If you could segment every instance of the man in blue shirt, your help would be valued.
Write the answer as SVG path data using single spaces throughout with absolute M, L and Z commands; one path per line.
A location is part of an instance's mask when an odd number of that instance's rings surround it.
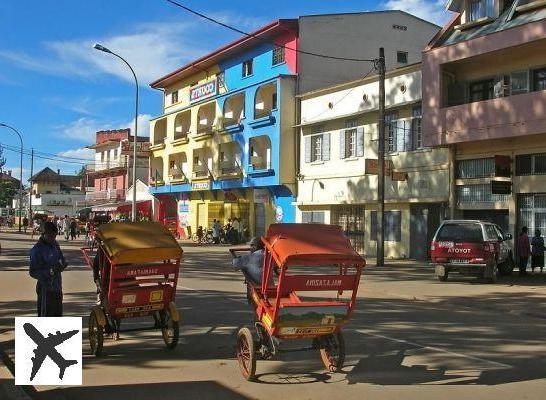
M 56 225 L 51 222 L 46 222 L 41 235 L 38 241 L 30 251 L 30 267 L 29 272 L 32 277 L 37 280 L 36 290 L 37 296 L 37 311 L 39 317 L 58 317 L 62 316 L 62 302 L 63 298 L 62 293 L 62 280 L 61 273 L 67 266 L 64 256 L 56 239 L 58 232 Z
M 239 257 L 236 257 L 234 252 L 230 250 L 234 258 L 232 262 L 233 266 L 236 270 L 242 270 L 245 276 L 250 279 L 254 283 L 261 284 L 262 278 L 262 274 L 264 250 L 264 245 L 260 238 L 256 237 L 250 241 L 250 253 Z

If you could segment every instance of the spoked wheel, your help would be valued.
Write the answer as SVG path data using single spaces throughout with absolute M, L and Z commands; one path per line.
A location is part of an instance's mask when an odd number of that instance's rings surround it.
M 326 368 L 331 372 L 337 372 L 341 370 L 343 366 L 345 357 L 345 345 L 343 336 L 341 331 L 319 338 L 319 342 L 321 358 Z
M 96 356 L 101 356 L 102 352 L 104 337 L 104 332 L 103 327 L 100 326 L 97 315 L 95 310 L 92 310 L 89 318 L 88 329 L 88 336 L 91 350 L 92 354 Z
M 251 381 L 255 378 L 256 362 L 256 354 L 255 343 L 251 331 L 247 328 L 243 328 L 239 330 L 237 337 L 237 344 L 236 355 L 242 375 L 247 381 Z
M 179 338 L 179 322 L 174 320 L 173 319 L 170 310 L 165 310 L 160 312 L 162 324 L 162 333 L 163 339 L 168 349 L 174 349 L 177 345 Z

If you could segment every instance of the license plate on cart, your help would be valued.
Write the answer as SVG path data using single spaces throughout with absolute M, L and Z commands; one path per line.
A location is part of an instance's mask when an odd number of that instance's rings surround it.
M 335 330 L 335 326 L 330 326 L 326 327 L 317 327 L 303 328 L 291 327 L 281 328 L 280 333 L 282 335 L 292 335 L 296 336 L 303 335 L 315 335 L 330 334 Z
M 155 304 L 151 305 L 140 306 L 130 307 L 124 307 L 116 308 L 116 313 L 122 313 L 120 314 L 131 313 L 137 313 L 142 312 L 155 311 L 163 309 L 163 304 Z

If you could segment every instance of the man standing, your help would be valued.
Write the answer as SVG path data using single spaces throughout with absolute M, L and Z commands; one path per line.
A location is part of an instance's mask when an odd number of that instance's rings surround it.
M 218 221 L 215 219 L 214 219 L 212 227 L 212 234 L 215 245 L 220 243 L 220 231 L 221 227 L 219 221 Z
M 240 225 L 239 221 L 237 217 L 234 217 L 233 220 L 232 225 L 234 232 L 235 244 L 239 243 L 241 241 L 239 229 L 240 229 Z
M 27 217 L 25 217 L 27 216 L 23 217 L 23 227 L 25 235 L 27 233 L 27 229 L 29 221 Z
M 70 220 L 68 217 L 68 215 L 65 215 L 63 222 L 63 230 L 65 238 L 65 240 L 68 240 L 70 235 Z
M 530 251 L 530 247 L 529 238 L 527 233 L 528 231 L 527 227 L 524 226 L 521 230 L 520 234 L 517 240 L 517 252 L 519 259 L 519 275 L 526 275 L 526 269 L 528 262 L 529 257 L 531 252 Z
M 62 301 L 62 280 L 61 273 L 67 266 L 64 256 L 56 239 L 58 231 L 56 226 L 51 222 L 46 222 L 41 236 L 30 252 L 30 267 L 29 272 L 32 277 L 37 280 L 36 288 L 37 298 L 37 311 L 39 317 L 61 317 L 63 308 Z

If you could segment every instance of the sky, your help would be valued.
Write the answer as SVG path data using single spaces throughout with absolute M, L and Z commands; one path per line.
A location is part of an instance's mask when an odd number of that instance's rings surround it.
M 133 66 L 139 81 L 140 96 L 138 126 L 139 134 L 149 135 L 149 119 L 161 113 L 162 94 L 148 86 L 150 82 L 236 38 L 238 34 L 194 16 L 164 0 L 0 0 L 0 122 L 13 126 L 23 134 L 25 152 L 32 147 L 43 156 L 58 155 L 72 158 L 63 163 L 35 157 L 34 173 L 47 166 L 66 174 L 73 174 L 92 158 L 93 152 L 84 147 L 94 142 L 95 132 L 104 129 L 134 128 L 134 82 L 129 70 L 116 57 L 93 50 L 92 45 L 97 42 L 120 54 Z M 360 0 L 278 0 L 274 2 L 203 0 L 178 0 L 184 5 L 246 31 L 251 31 L 278 18 L 296 18 L 301 15 L 400 9 L 441 25 L 451 17 L 444 9 L 444 0 L 386 0 L 382 1 Z M 4 146 L 3 154 L 7 162 L 4 168 L 19 177 L 19 154 L 14 150 L 20 146 L 17 136 L 6 128 L 0 128 L 0 144 Z M 23 177 L 26 182 L 30 174 L 30 157 L 24 155 Z

